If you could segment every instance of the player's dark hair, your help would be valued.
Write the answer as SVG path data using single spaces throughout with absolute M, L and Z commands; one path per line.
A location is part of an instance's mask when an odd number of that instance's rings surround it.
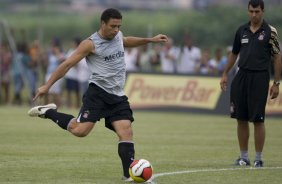
M 248 4 L 248 9 L 250 5 L 255 8 L 260 7 L 263 11 L 264 9 L 264 1 L 262 0 L 250 0 Z
M 73 41 L 78 47 L 79 43 L 80 45 L 81 39 L 80 37 L 75 37 L 74 36 Z
M 122 19 L 122 15 L 121 14 L 118 10 L 112 8 L 108 8 L 110 9 L 106 9 L 102 14 L 101 17 L 101 21 L 105 22 L 106 24 L 111 18 L 114 19 Z

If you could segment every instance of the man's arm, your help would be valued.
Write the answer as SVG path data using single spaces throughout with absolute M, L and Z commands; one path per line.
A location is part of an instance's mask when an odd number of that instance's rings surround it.
M 275 54 L 273 58 L 274 60 L 274 81 L 278 81 L 278 82 L 280 81 L 281 73 L 281 69 L 282 65 L 281 63 L 282 59 L 281 58 L 281 54 Z
M 132 37 L 131 36 L 127 37 L 123 37 L 123 42 L 125 47 L 135 47 L 143 45 L 150 43 L 153 43 L 166 42 L 168 39 L 166 35 L 164 35 L 160 34 L 156 36 L 151 38 Z
M 221 82 L 220 81 L 221 89 L 224 91 L 226 91 L 227 88 L 228 74 L 230 70 L 234 65 L 237 59 L 238 55 L 231 52 L 229 56 L 228 57 L 228 62 L 222 75 Z
M 59 65 L 57 69 L 53 72 L 50 78 L 43 86 L 39 87 L 37 92 L 33 100 L 36 100 L 38 97 L 43 95 L 47 93 L 49 89 L 54 83 L 65 75 L 69 69 L 75 65 L 90 53 L 92 52 L 93 54 L 94 50 L 94 47 L 91 41 L 89 40 L 85 40 L 81 42 L 81 43 L 71 56 L 64 61 L 64 62 Z
M 273 84 L 270 89 L 270 95 L 271 99 L 273 99 L 277 97 L 279 93 L 279 83 L 278 85 L 277 82 L 281 82 L 280 81 L 281 73 L 281 69 L 282 63 L 281 65 L 282 60 L 281 58 L 281 54 L 276 54 L 273 56 L 274 64 L 274 81 L 275 83 L 276 81 L 276 85 L 274 82 Z
M 237 59 L 238 55 L 235 54 L 231 52 L 228 57 L 228 62 L 223 73 L 224 75 L 228 75 L 229 72 L 234 65 Z
M 280 82 L 281 70 L 281 53 L 278 40 L 278 34 L 276 28 L 270 25 L 271 31 L 271 38 L 269 43 L 271 44 L 271 53 L 272 51 L 274 66 L 273 64 L 274 74 L 274 82 Z M 273 84 L 270 89 L 270 98 L 273 99 L 277 97 L 279 93 L 279 85 L 277 84 Z

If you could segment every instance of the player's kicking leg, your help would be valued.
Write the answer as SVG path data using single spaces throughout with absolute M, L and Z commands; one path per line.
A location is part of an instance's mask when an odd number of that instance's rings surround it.
M 56 104 L 52 103 L 50 104 L 45 105 L 41 106 L 37 106 L 32 108 L 28 111 L 29 116 L 34 117 L 38 117 L 45 118 L 45 115 L 46 111 L 50 109 L 57 110 L 57 108 Z
M 71 115 L 58 112 L 57 113 L 57 108 L 56 104 L 46 104 L 48 105 L 36 106 L 32 108 L 28 111 L 29 116 L 33 117 L 37 117 L 50 119 L 63 129 L 67 130 L 77 137 L 85 137 L 93 128 L 95 124 L 96 123 L 89 122 L 85 122 L 81 123 L 77 122 L 76 118 L 75 117 Z

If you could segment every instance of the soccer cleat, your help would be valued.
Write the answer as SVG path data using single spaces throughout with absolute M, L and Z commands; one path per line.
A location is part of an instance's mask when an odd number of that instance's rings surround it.
M 32 117 L 36 117 L 45 118 L 45 114 L 47 110 L 52 109 L 56 110 L 57 108 L 56 104 L 52 103 L 50 104 L 49 104 L 41 106 L 36 106 L 32 108 L 28 111 L 28 115 Z
M 240 158 L 240 157 L 236 160 L 235 161 L 235 165 L 238 166 L 249 166 L 250 165 L 250 161 L 248 159 Z
M 263 163 L 264 164 L 262 160 L 255 160 L 254 163 L 254 167 L 263 167 Z
M 145 182 L 146 183 L 150 184 L 154 184 L 153 179 L 153 177 L 150 178 L 150 179 Z
M 133 182 L 133 179 L 130 177 L 126 178 L 128 177 L 123 176 L 122 179 L 122 181 L 127 182 Z

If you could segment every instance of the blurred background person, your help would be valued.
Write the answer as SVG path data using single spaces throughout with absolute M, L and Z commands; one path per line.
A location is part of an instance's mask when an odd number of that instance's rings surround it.
M 160 57 L 162 47 L 161 44 L 154 44 L 152 48 L 149 48 L 151 52 L 150 62 L 152 67 L 152 72 L 161 72 L 161 55 Z
M 125 51 L 125 56 L 126 70 L 127 71 L 135 72 L 138 71 L 138 62 L 137 64 L 138 49 L 136 48 L 126 48 Z
M 67 107 L 73 107 L 78 108 L 80 105 L 80 94 L 79 90 L 78 71 L 78 65 L 77 65 L 73 67 L 66 73 L 65 77 L 65 81 L 66 99 L 67 99 L 66 102 Z M 69 57 L 75 50 L 78 46 L 81 40 L 78 38 L 74 38 L 72 42 L 72 46 L 68 51 L 66 55 L 66 57 Z
M 150 72 L 152 69 L 152 67 L 150 61 L 151 56 L 148 50 L 148 45 L 145 45 L 138 47 L 138 54 L 137 61 L 139 68 L 140 71 L 146 72 Z
M 154 51 L 149 48 L 149 45 L 143 45 L 139 47 L 137 61 L 139 68 L 141 72 L 152 72 L 153 70 L 152 63 L 152 59 L 154 52 Z
M 203 49 L 202 53 L 201 54 L 201 58 L 199 62 L 197 64 L 196 62 L 195 69 L 195 74 L 199 74 L 204 75 L 211 74 L 212 70 L 212 67 L 210 65 L 210 53 L 209 49 Z
M 42 58 L 40 46 L 40 44 L 38 40 L 34 40 L 31 45 L 29 49 L 29 53 L 30 59 L 28 63 L 27 64 L 27 72 L 26 74 L 29 86 L 30 93 L 29 98 L 29 103 L 32 104 L 32 99 L 35 95 L 37 87 L 38 81 L 38 68 L 41 62 Z
M 232 48 L 233 47 L 229 46 L 227 47 L 226 48 L 226 55 L 222 56 L 222 57 L 219 63 L 218 64 L 218 68 L 217 66 L 218 70 L 218 74 L 220 74 L 220 76 L 223 72 L 228 61 L 228 57 L 232 50 Z
M 219 66 L 223 59 L 224 59 L 223 55 L 222 50 L 221 48 L 216 48 L 215 53 L 214 51 L 214 56 L 211 60 L 210 58 L 209 64 L 210 68 L 210 73 L 213 75 L 218 75 L 219 73 Z M 221 67 L 223 67 L 222 65 Z
M 184 44 L 182 48 L 181 49 L 180 55 L 180 59 L 177 65 L 177 71 L 178 73 L 191 74 L 195 73 L 195 69 L 197 62 L 198 64 L 201 58 L 201 50 L 197 47 L 193 46 L 192 41 L 190 35 L 184 35 Z
M 164 73 L 176 73 L 176 63 L 179 56 L 179 49 L 173 46 L 174 41 L 173 40 L 172 38 L 168 38 L 168 40 L 164 45 L 161 52 L 160 56 L 161 60 L 161 71 Z
M 0 103 L 7 104 L 9 103 L 10 99 L 10 81 L 11 83 L 10 74 L 10 70 L 12 62 L 12 53 L 8 44 L 9 43 L 3 42 L 2 42 L 0 46 L 0 62 L 1 86 L 0 90 L 1 88 L 0 95 L 1 93 L 0 99 Z
M 17 52 L 13 54 L 12 67 L 13 80 L 14 88 L 14 93 L 13 104 L 17 105 L 21 105 L 22 103 L 22 91 L 24 86 L 24 82 L 26 74 L 26 69 L 27 63 L 29 63 L 31 59 L 27 53 L 28 50 L 27 45 L 25 42 L 19 42 L 15 45 L 17 45 Z
M 86 62 L 86 60 L 84 57 L 77 65 L 78 78 L 79 86 L 79 91 L 80 99 L 82 99 L 82 97 L 86 91 L 88 87 L 89 83 L 88 80 L 91 74 L 92 74 Z M 81 41 L 81 40 L 82 39 L 78 38 L 76 43 L 77 43 L 78 46 Z M 80 104 L 80 101 L 79 102 Z
M 51 46 L 50 53 L 48 53 L 47 68 L 46 76 L 45 77 L 45 82 L 46 80 L 47 82 L 51 75 L 59 65 L 59 64 L 65 60 L 65 56 L 62 49 L 61 44 L 59 39 L 55 38 L 54 38 L 51 44 Z M 59 107 L 61 104 L 63 79 L 61 79 L 57 81 L 56 82 L 50 89 L 47 96 L 47 103 L 56 103 Z

